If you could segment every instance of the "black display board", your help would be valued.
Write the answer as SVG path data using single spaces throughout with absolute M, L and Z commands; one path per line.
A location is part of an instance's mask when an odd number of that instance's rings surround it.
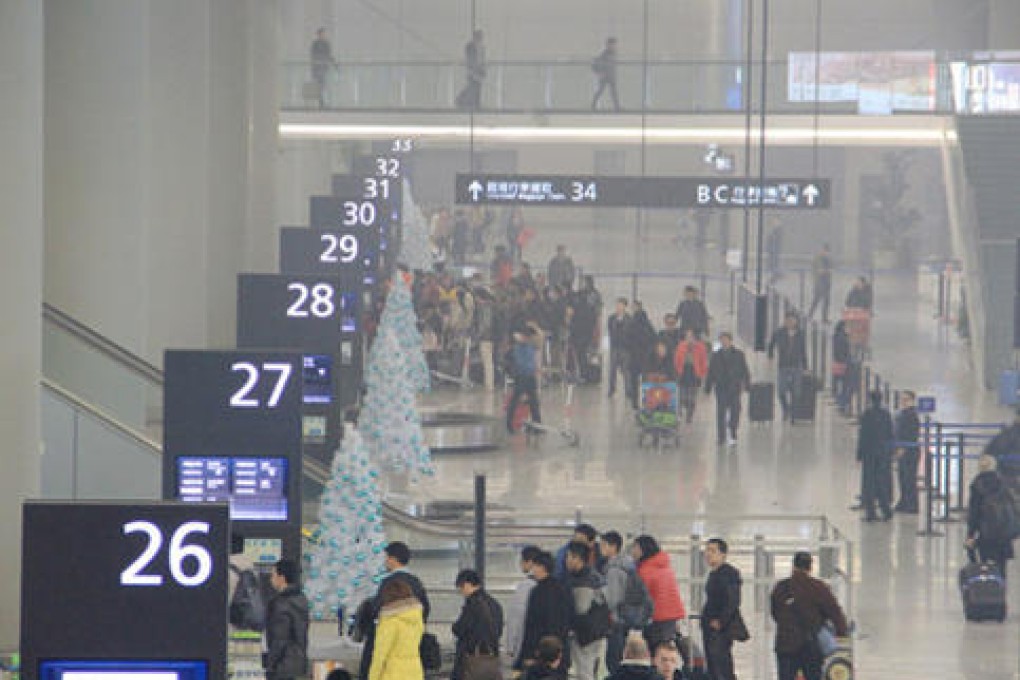
M 755 179 L 706 177 L 657 177 L 562 175 L 513 175 L 457 174 L 454 198 L 457 204 L 482 205 L 508 205 L 572 207 L 634 207 L 671 209 L 680 208 L 728 208 L 763 207 L 781 210 L 828 209 L 831 203 L 831 181 L 827 179 L 803 178 L 768 179 L 764 184 Z
M 376 231 L 353 228 L 321 230 L 313 230 L 302 227 L 283 227 L 280 231 L 280 272 L 284 274 L 297 274 L 332 275 L 361 277 L 369 284 L 373 284 L 379 244 L 379 235 Z
M 354 335 L 360 332 L 364 284 L 359 276 L 288 274 L 239 274 L 238 282 L 237 347 L 289 349 L 311 352 L 339 353 L 341 335 Z
M 305 385 L 303 356 L 293 353 L 237 350 L 233 351 L 172 350 L 165 352 L 163 498 L 199 502 L 229 501 L 235 533 L 248 538 L 280 538 L 284 555 L 296 558 L 300 547 L 302 446 L 302 404 Z
M 92 671 L 96 677 L 166 678 L 171 670 L 181 679 L 226 678 L 229 528 L 226 504 L 67 502 L 27 502 L 23 508 L 21 631 L 21 679 L 58 679 L 76 671 Z

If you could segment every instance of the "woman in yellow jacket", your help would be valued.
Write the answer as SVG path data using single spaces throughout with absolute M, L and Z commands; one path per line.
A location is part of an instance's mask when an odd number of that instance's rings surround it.
M 413 595 L 410 587 L 404 580 L 391 578 L 384 582 L 380 590 L 381 607 L 376 632 L 375 644 L 369 672 L 369 680 L 424 680 L 424 671 L 420 656 L 420 645 L 424 630 L 423 609 L 421 604 Z

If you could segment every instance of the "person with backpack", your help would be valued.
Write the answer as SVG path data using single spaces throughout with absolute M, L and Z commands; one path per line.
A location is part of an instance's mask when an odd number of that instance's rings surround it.
M 996 458 L 996 469 L 1015 492 L 1020 484 L 1020 406 L 1016 411 L 1013 423 L 1004 429 L 993 438 L 985 448 L 984 453 Z
M 370 680 L 424 680 L 424 670 L 420 650 L 424 629 L 423 605 L 415 596 L 408 581 L 390 577 L 380 586 L 378 621 L 375 638 L 375 647 L 368 674 L 360 677 Z
M 267 606 L 266 649 L 263 665 L 266 672 L 266 680 L 290 680 L 303 677 L 308 673 L 308 630 L 310 621 L 308 600 L 301 591 L 298 565 L 294 560 L 282 559 L 275 564 L 270 579 L 276 593 Z
M 595 680 L 599 673 L 598 663 L 605 655 L 607 637 L 611 627 L 610 610 L 606 600 L 604 579 L 589 564 L 592 549 L 585 543 L 576 540 L 568 545 L 566 560 L 568 575 L 567 585 L 572 596 L 573 606 L 570 641 L 570 657 L 575 670 L 577 680 Z
M 410 548 L 404 542 L 392 541 L 384 549 L 384 567 L 387 573 L 381 582 L 377 594 L 369 600 L 369 605 L 358 608 L 363 616 L 356 616 L 358 626 L 364 636 L 364 641 L 359 674 L 359 678 L 368 678 L 375 648 L 376 630 L 376 622 L 384 605 L 383 590 L 387 583 L 399 580 L 408 586 L 414 598 L 421 606 L 424 623 L 428 622 L 430 611 L 430 603 L 424 586 L 416 576 L 408 571 L 407 567 L 412 555 Z
M 470 568 L 458 572 L 455 582 L 456 587 L 465 598 L 461 613 L 451 629 L 456 639 L 455 661 L 450 680 L 501 680 L 499 648 L 504 622 L 502 606 L 485 591 L 478 573 Z
M 803 674 L 804 680 L 822 680 L 822 669 L 824 662 L 824 653 L 819 644 L 818 633 L 827 622 L 831 623 L 835 637 L 847 637 L 848 627 L 845 616 L 834 595 L 824 582 L 810 575 L 813 560 L 810 553 L 801 551 L 794 555 L 792 577 L 778 581 L 771 594 L 771 615 L 776 623 L 775 651 L 777 659 L 778 680 L 795 680 L 799 671 Z
M 620 666 L 628 633 L 635 629 L 641 631 L 651 622 L 653 607 L 651 597 L 644 583 L 638 575 L 633 559 L 622 551 L 622 537 L 617 531 L 612 530 L 603 534 L 601 543 L 606 562 L 603 574 L 606 580 L 606 600 L 611 612 L 612 626 L 607 640 L 606 661 L 607 668 L 611 674 Z
M 1014 497 L 1004 479 L 998 472 L 995 458 L 986 454 L 979 458 L 979 473 L 971 483 L 967 521 L 967 538 L 964 545 L 970 550 L 976 550 L 978 558 L 982 563 L 992 562 L 997 565 L 1005 581 L 1007 570 L 1007 560 L 1015 558 L 1012 542 L 1017 536 L 1020 526 Z
M 529 595 L 525 618 L 523 635 L 519 651 L 513 665 L 514 669 L 523 672 L 544 658 L 540 643 L 544 643 L 547 636 L 553 636 L 561 642 L 560 651 L 565 652 L 556 666 L 558 673 L 565 678 L 570 665 L 569 649 L 563 647 L 568 637 L 574 608 L 570 592 L 564 584 L 553 576 L 554 568 L 554 558 L 549 552 L 540 552 L 532 562 L 531 574 L 535 581 Z
M 513 390 L 508 403 L 506 419 L 507 430 L 510 434 L 514 434 L 513 416 L 521 397 L 527 397 L 532 422 L 541 423 L 541 413 L 538 392 L 539 354 L 544 344 L 544 334 L 536 321 L 530 320 L 519 330 L 513 333 L 513 343 L 510 350 L 508 369 L 513 378 Z
M 653 604 L 652 621 L 644 630 L 644 636 L 650 648 L 654 649 L 660 642 L 668 640 L 675 641 L 678 622 L 687 615 L 681 598 L 676 576 L 667 554 L 661 550 L 656 540 L 647 534 L 636 537 L 631 549 L 631 554 L 637 565 L 637 572 L 647 589 Z

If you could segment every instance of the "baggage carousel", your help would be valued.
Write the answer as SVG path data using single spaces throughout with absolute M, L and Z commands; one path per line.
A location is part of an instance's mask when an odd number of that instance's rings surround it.
M 422 415 L 422 426 L 427 444 L 433 453 L 464 453 L 498 449 L 503 445 L 506 435 L 505 425 L 500 418 L 469 413 L 442 411 L 424 411 Z

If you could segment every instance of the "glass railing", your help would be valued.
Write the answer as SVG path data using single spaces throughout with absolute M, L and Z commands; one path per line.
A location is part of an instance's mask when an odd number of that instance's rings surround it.
M 162 440 L 162 373 L 160 369 L 50 305 L 44 305 L 43 312 L 42 376 L 84 402 L 92 405 L 117 421 L 157 441 Z
M 327 72 L 322 93 L 307 61 L 287 61 L 282 66 L 279 97 L 282 109 L 383 110 L 438 111 L 457 109 L 457 98 L 466 81 L 463 63 L 453 61 L 420 62 L 345 62 Z M 666 61 L 665 62 L 618 62 L 616 83 L 622 113 L 696 113 L 741 111 L 745 64 L 732 61 Z M 546 62 L 489 62 L 482 88 L 481 107 L 483 111 L 516 112 L 591 112 L 597 81 L 589 61 L 550 61 Z M 812 114 L 815 105 L 787 102 L 787 66 L 784 61 L 767 64 L 769 109 Z M 825 112 L 853 112 L 856 105 L 840 103 L 822 105 Z M 614 111 L 609 91 L 602 94 L 599 111 Z M 760 67 L 755 65 L 754 82 L 760 83 Z M 755 101 L 760 97 L 759 85 L 755 85 Z
M 92 499 L 151 499 L 160 497 L 162 454 L 160 446 L 144 434 L 129 427 L 59 386 L 44 379 L 40 391 L 41 435 L 44 450 L 41 459 L 41 492 L 43 498 L 85 500 Z
M 960 56 L 945 54 L 933 58 L 920 73 L 875 75 L 862 65 L 860 72 L 825 73 L 826 80 L 814 83 L 801 58 L 793 67 L 785 60 L 752 63 L 751 79 L 754 107 L 760 106 L 762 74 L 767 78 L 766 97 L 769 112 L 789 114 L 922 113 L 954 113 L 954 99 L 965 95 L 953 89 L 954 67 L 960 79 Z M 279 81 L 279 102 L 283 110 L 361 110 L 458 111 L 458 95 L 467 81 L 463 61 L 342 61 L 326 72 L 322 87 L 313 75 L 310 61 L 293 60 L 282 63 Z M 743 111 L 746 62 L 730 60 L 618 61 L 616 81 L 621 113 L 698 114 Z M 588 60 L 488 62 L 481 94 L 481 111 L 503 113 L 590 112 L 598 82 Z M 608 112 L 614 109 L 608 90 L 602 96 L 597 109 Z M 969 95 L 963 107 L 970 111 L 974 94 Z M 814 91 L 820 91 L 822 102 L 814 102 Z

